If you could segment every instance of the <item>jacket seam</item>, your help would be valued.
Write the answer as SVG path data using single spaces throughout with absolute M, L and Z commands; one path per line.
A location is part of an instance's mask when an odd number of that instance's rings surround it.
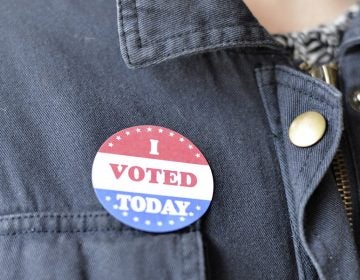
M 154 44 L 162 43 L 162 42 L 186 36 L 198 33 L 204 33 L 213 31 L 222 30 L 228 28 L 239 27 L 239 24 L 235 24 L 231 25 L 228 25 L 209 29 L 205 29 L 197 28 L 196 29 L 187 31 L 172 35 L 162 39 L 157 39 L 153 41 L 149 41 L 142 45 L 144 47 L 150 46 Z M 243 26 L 247 28 L 254 28 L 254 29 L 258 26 L 254 24 L 245 24 L 241 26 Z M 260 40 L 252 43 L 258 44 L 264 42 L 270 42 L 274 44 L 275 46 L 275 43 L 271 40 Z M 223 41 L 226 42 L 231 42 L 232 40 L 227 40 L 229 41 Z M 140 33 L 137 33 L 139 37 L 140 37 Z M 251 42 L 249 41 L 244 41 L 243 39 L 243 42 Z M 234 40 L 235 41 L 240 41 L 238 40 Z
M 134 0 L 134 9 L 135 13 L 136 27 L 135 32 L 137 33 L 139 41 L 138 47 L 141 48 L 142 48 L 143 45 L 141 36 L 140 32 L 140 28 L 139 17 L 137 5 L 137 0 Z
M 117 228 L 90 228 L 92 229 L 80 230 L 37 230 L 17 231 L 5 233 L 0 233 L 0 236 L 12 236 L 30 234 L 44 234 L 51 233 L 49 234 L 58 233 L 58 234 L 65 233 L 84 233 L 103 232 L 107 232 L 111 231 L 118 232 L 131 232 L 134 230 L 122 228 L 121 229 Z
M 330 107 L 332 109 L 336 108 L 335 107 L 335 105 L 324 99 L 316 96 L 310 93 L 305 93 L 307 92 L 302 91 L 298 88 L 297 88 L 290 86 L 289 85 L 282 82 L 277 82 L 275 83 L 269 83 L 265 84 L 262 86 L 260 87 L 263 88 L 269 86 L 277 85 L 281 85 L 293 90 L 297 93 L 301 94 L 305 94 L 305 95 L 310 97 L 311 99 L 316 100 L 320 102 L 324 103 Z
M 121 26 L 121 34 L 120 36 L 124 38 L 125 52 L 126 58 L 130 65 L 134 65 L 136 64 L 132 64 L 130 59 L 127 40 L 127 35 L 125 31 L 124 24 L 123 8 L 122 1 L 120 0 L 118 0 L 119 8 L 119 19 Z
M 135 234 L 152 234 L 150 233 L 145 233 L 126 226 L 126 225 L 114 220 L 110 214 L 106 213 L 94 213 L 64 214 L 48 213 L 30 214 L 26 213 L 24 214 L 15 214 L 0 218 L 0 236 L 10 236 L 26 234 L 55 233 L 77 233 L 100 232 L 106 231 L 127 232 L 132 232 Z M 199 229 L 195 226 L 192 225 L 182 230 L 178 231 L 178 234 L 185 234 L 198 231 Z M 95 218 L 104 218 L 107 220 L 98 220 Z M 61 221 L 66 221 L 65 224 L 58 223 Z
M 21 220 L 22 219 L 27 220 L 25 219 L 42 218 L 53 218 L 68 219 L 79 218 L 83 218 L 90 217 L 88 218 L 105 217 L 110 217 L 110 214 L 105 213 L 95 214 L 88 213 L 84 213 L 82 214 L 34 214 L 24 215 L 18 214 L 19 216 L 8 217 L 4 217 L 0 218 L 0 222 L 5 221 Z
M 235 48 L 237 43 L 243 43 L 243 46 L 236 46 L 239 48 L 243 48 L 256 47 L 260 48 L 259 43 L 268 43 L 264 41 L 259 42 L 255 42 L 239 40 L 229 40 L 227 41 L 223 41 L 220 43 L 213 44 L 209 44 L 204 46 L 199 46 L 188 48 L 183 48 L 179 50 L 168 53 L 165 55 L 154 58 L 150 58 L 146 60 L 142 60 L 135 63 L 130 60 L 126 45 L 126 56 L 128 61 L 128 65 L 134 67 L 141 66 L 145 66 L 154 63 L 160 62 L 172 57 L 178 57 L 182 54 L 189 54 L 195 51 L 201 52 L 205 51 L 210 50 L 214 51 L 221 48 Z M 187 51 L 187 53 L 183 52 Z
M 319 87 L 324 90 L 328 92 L 329 90 L 328 86 L 325 85 L 315 79 L 310 79 L 306 81 L 317 87 Z M 299 78 L 300 74 L 296 74 L 286 71 L 282 69 L 282 66 L 275 66 L 277 71 L 284 73 L 291 76 L 291 77 L 298 78 Z M 303 76 L 305 74 L 301 72 Z
M 289 214 L 291 231 L 293 235 L 293 246 L 294 246 L 297 268 L 300 279 L 306 280 L 306 270 L 303 263 L 303 258 L 301 254 L 297 250 L 297 244 L 301 245 L 301 239 L 299 234 L 297 230 L 296 231 L 297 225 L 295 218 L 295 212 L 291 210 L 291 207 L 289 207 L 289 202 L 294 208 L 295 204 L 295 199 L 294 194 L 292 188 L 286 188 L 284 180 L 283 182 L 285 195 L 289 200 L 287 206 Z M 257 69 L 256 70 L 258 79 L 260 79 L 258 82 L 258 86 L 261 92 L 262 99 L 265 107 L 267 118 L 271 128 L 270 113 L 272 117 L 274 115 L 268 110 L 269 102 L 266 96 L 263 91 L 265 87 L 276 86 L 278 85 L 275 83 L 269 83 L 264 81 L 264 73 L 276 73 L 276 66 L 268 66 Z M 280 165 L 281 156 L 285 156 L 284 148 L 284 141 L 281 135 L 281 119 L 279 111 L 279 106 L 278 102 L 277 89 L 275 91 L 277 117 L 272 119 L 275 121 L 277 132 L 280 137 L 276 137 L 274 143 L 274 148 Z M 284 167 L 287 169 L 284 171 L 288 173 L 288 168 Z M 272 88 L 272 92 L 274 92 Z M 286 160 L 286 158 L 283 159 Z M 282 172 L 282 170 L 279 171 Z

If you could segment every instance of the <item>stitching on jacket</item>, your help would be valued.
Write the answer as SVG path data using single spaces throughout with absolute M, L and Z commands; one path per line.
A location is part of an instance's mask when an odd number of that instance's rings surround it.
M 295 206 L 295 202 L 294 193 L 292 188 L 286 188 L 285 184 L 283 181 L 285 195 L 286 197 L 288 210 L 290 218 L 290 224 L 291 232 L 293 236 L 293 244 L 295 253 L 297 268 L 300 278 L 303 277 L 302 279 L 306 279 L 306 270 L 303 263 L 303 256 L 300 249 L 301 243 L 301 239 L 298 233 L 296 220 L 295 218 L 296 216 L 294 208 Z M 264 105 L 270 106 L 268 99 L 264 92 L 265 87 L 270 83 L 265 82 L 264 79 L 265 74 L 270 73 L 268 72 L 275 73 L 275 66 L 267 66 L 255 70 L 258 74 L 257 77 L 261 79 L 258 82 L 258 83 Z M 276 126 L 279 134 L 281 134 L 281 122 L 278 102 L 276 102 L 278 107 L 274 109 L 276 109 L 277 115 L 275 119 L 273 117 L 274 114 L 265 108 L 268 122 L 275 121 Z M 274 147 L 280 166 L 281 164 L 281 157 L 286 155 L 281 147 L 284 147 L 283 138 L 279 137 L 280 138 L 274 138 Z M 288 169 L 286 166 L 284 171 L 288 173 Z M 277 94 L 274 94 L 274 99 L 275 97 L 277 101 Z M 284 172 L 280 169 L 281 174 Z M 272 88 L 269 89 L 273 92 Z M 282 159 L 286 161 L 286 158 Z M 260 82 L 261 86 L 259 86 Z
M 293 87 L 291 87 L 286 84 L 280 82 L 276 83 L 268 83 L 258 87 L 261 89 L 263 89 L 276 85 L 281 85 L 293 90 L 297 93 L 302 94 L 304 93 L 304 92 L 297 89 Z M 306 95 L 307 96 L 311 99 L 324 103 L 330 107 L 333 111 L 335 109 L 334 105 L 331 104 L 324 99 L 322 99 L 313 95 L 309 93 L 305 93 Z M 281 124 L 280 119 L 282 119 L 278 116 L 275 117 L 275 121 L 277 124 Z
M 307 163 L 309 158 L 312 154 L 313 153 L 309 153 L 304 161 L 304 162 L 301 167 L 298 174 L 297 175 L 294 181 L 294 184 L 295 186 L 299 184 L 298 183 L 300 177 L 304 171 L 306 164 Z M 319 162 L 315 169 L 315 171 L 313 175 L 310 180 L 311 182 L 313 178 L 314 178 L 317 173 L 319 167 L 323 160 L 327 154 L 327 152 L 325 155 Z M 304 194 L 300 197 L 300 200 L 301 202 L 303 195 L 306 193 L 302 193 Z
M 86 213 L 82 214 L 36 214 L 24 215 L 9 217 L 4 217 L 0 218 L 0 222 L 4 221 L 15 220 L 19 220 L 24 219 L 24 220 L 28 219 L 39 218 L 58 218 L 62 219 L 62 218 L 66 219 L 77 218 L 83 218 L 90 217 L 88 218 L 95 217 L 93 218 L 100 217 L 110 217 L 110 215 L 106 213 L 101 214 L 97 214 Z
M 269 87 L 275 86 L 278 84 L 274 83 L 266 83 L 263 78 L 263 74 L 261 72 L 260 74 L 260 81 L 258 81 L 262 84 L 259 86 L 258 84 L 259 89 L 264 89 L 268 87 L 273 91 L 273 89 Z M 273 116 L 273 120 L 275 123 L 277 128 L 281 127 L 281 119 L 280 114 L 277 114 L 274 118 Z M 278 141 L 278 137 L 280 137 L 282 133 L 281 134 L 281 129 L 277 129 L 276 131 L 272 131 L 273 134 L 273 140 L 275 137 L 276 141 Z M 275 67 L 265 67 L 269 70 L 265 70 L 262 72 L 269 72 L 275 69 L 273 68 Z M 269 103 L 266 101 L 268 104 L 269 107 Z M 276 102 L 277 104 L 278 107 L 278 102 Z M 271 125 L 270 128 L 272 130 Z M 267 113 L 266 114 L 267 116 Z
M 310 98 L 314 100 L 316 100 L 326 104 L 331 108 L 332 112 L 336 109 L 335 105 L 331 104 L 326 100 L 322 98 L 317 97 L 310 93 L 300 91 L 300 90 L 282 82 L 277 81 L 279 82 L 275 83 L 268 83 L 268 85 L 275 85 L 279 84 L 283 86 L 293 90 L 297 93 L 301 94 L 305 94 Z M 309 153 L 306 158 L 300 169 L 299 173 L 298 174 L 294 181 L 294 184 L 297 185 L 299 180 L 300 176 L 304 171 L 305 166 L 308 159 L 311 155 L 311 153 Z M 276 66 L 274 70 L 284 73 L 293 77 L 299 78 L 301 76 L 299 75 L 295 75 L 295 74 L 284 70 Z M 320 87 L 328 92 L 329 90 L 328 88 L 314 81 L 310 80 L 308 81 L 311 83 L 316 87 Z M 269 66 L 265 71 L 269 72 L 271 69 Z M 317 165 L 316 172 L 319 167 Z M 314 176 L 317 175 L 315 171 Z M 331 121 L 334 118 L 330 118 Z M 302 197 L 299 199 L 302 199 L 303 195 Z
M 284 62 L 284 55 L 287 54 L 287 50 L 275 49 L 260 49 L 262 48 L 256 49 L 245 49 L 235 48 L 233 49 L 228 50 L 229 53 L 242 54 L 247 55 L 247 54 L 251 55 L 255 55 L 257 56 L 261 55 L 266 56 L 270 56 L 271 58 L 278 57 L 279 59 L 283 59 Z
M 301 94 L 305 94 L 310 98 L 314 100 L 316 100 L 326 104 L 330 107 L 332 112 L 336 109 L 334 105 L 329 103 L 330 102 L 326 100 L 313 95 L 313 94 L 301 91 L 300 90 L 289 85 L 281 82 L 273 83 L 265 83 L 262 78 L 262 84 L 264 84 L 260 87 L 263 88 L 265 86 L 278 85 L 278 84 L 293 90 L 297 93 Z M 294 181 L 294 184 L 297 185 L 301 174 L 305 171 L 304 170 L 307 161 L 311 155 L 311 153 L 309 153 L 306 158 L 300 169 L 300 170 Z M 292 73 L 290 73 L 277 67 L 265 67 L 268 68 L 263 71 L 268 72 L 272 71 L 270 70 L 275 68 L 276 71 L 279 71 L 283 73 L 288 74 L 294 77 L 299 78 L 299 75 L 296 75 Z M 318 87 L 319 85 L 320 84 L 313 82 L 315 81 L 310 81 L 314 86 Z M 328 91 L 329 89 L 325 87 L 321 87 L 325 90 Z M 333 117 L 329 119 L 333 120 Z M 317 165 L 316 172 L 318 168 L 318 166 Z
M 296 78 L 303 78 L 300 76 L 304 75 L 306 75 L 302 73 L 302 75 L 293 73 L 289 71 L 284 70 L 281 66 L 277 65 L 275 69 L 278 71 L 286 74 Z M 307 82 L 308 82 L 319 88 L 320 88 L 328 92 L 329 92 L 329 87 L 320 83 L 320 82 L 315 79 L 314 80 L 310 79 L 308 79 Z M 309 77 L 311 77 L 310 75 Z
M 261 81 L 258 81 L 263 84 L 259 87 L 259 88 L 263 89 L 269 85 L 273 86 L 278 84 L 274 83 L 269 83 L 265 82 L 263 77 L 264 73 L 275 72 L 276 68 L 273 66 L 267 66 L 262 68 L 257 72 L 259 72 Z M 277 127 L 280 127 L 280 130 L 276 132 L 279 133 L 282 137 L 281 128 L 282 124 L 281 123 L 281 119 L 279 111 L 279 105 L 277 101 L 277 113 L 278 113 L 275 119 L 275 120 Z M 278 138 L 275 138 L 275 143 L 276 141 L 275 147 L 275 151 L 278 155 L 279 158 L 279 151 L 280 149 L 278 148 L 279 144 L 283 146 L 284 148 L 284 144 L 283 137 Z M 293 191 L 290 187 L 290 197 L 292 205 L 295 205 L 295 200 Z M 296 231 L 292 231 L 294 235 L 298 238 L 299 236 Z M 265 102 L 269 105 L 267 98 L 265 98 Z M 272 112 L 268 112 L 272 115 L 273 115 Z M 277 100 L 277 94 L 275 94 Z M 280 161 L 279 159 L 279 164 L 281 164 Z M 269 120 L 270 116 L 268 116 Z M 264 94 L 261 95 L 265 96 Z M 290 221 L 292 224 L 291 220 Z
M 132 228 L 127 227 L 119 222 L 115 225 L 112 225 L 113 221 L 108 213 L 85 213 L 73 214 L 39 213 L 37 214 L 19 214 L 8 217 L 4 217 L 0 218 L 1 225 L 0 226 L 0 236 L 8 236 L 21 234 L 42 233 L 79 233 L 109 231 L 120 231 L 118 232 L 127 231 L 140 235 L 145 233 L 140 232 Z M 180 234 L 184 234 L 194 232 L 198 230 L 195 226 L 190 226 L 178 232 Z M 65 220 L 71 222 L 63 225 L 56 223 L 46 223 L 50 220 L 57 219 L 57 221 Z M 106 219 L 97 224 L 100 221 L 95 218 L 101 218 Z M 18 223 L 21 221 L 30 221 L 25 224 Z M 70 224 L 76 221 L 82 224 Z M 81 222 L 82 218 L 86 222 L 85 224 Z M 88 219 L 88 224 L 86 219 Z
M 45 233 L 43 234 L 50 233 L 82 233 L 101 232 L 115 231 L 118 232 L 124 232 L 128 231 L 131 232 L 135 231 L 129 228 L 92 228 L 94 229 L 78 230 L 37 230 L 17 231 L 5 233 L 0 233 L 0 236 L 11 236 L 29 234 L 38 234 Z
M 93 228 L 81 230 L 36 230 L 36 229 L 21 231 L 15 231 L 4 233 L 0 233 L 0 236 L 12 236 L 28 234 L 34 234 L 34 233 L 38 234 L 45 233 L 43 234 L 49 233 L 53 234 L 55 233 L 59 234 L 66 233 L 84 233 L 103 232 L 107 232 L 111 231 L 118 232 L 132 232 L 132 233 L 141 235 L 142 234 L 146 235 L 148 233 L 142 232 L 140 232 L 134 229 L 125 227 L 120 228 L 116 228 L 112 227 L 110 228 Z M 182 231 L 178 231 L 176 234 L 182 235 L 191 233 L 195 233 L 197 231 L 194 229 L 188 229 L 190 230 Z
M 315 169 L 315 171 L 313 175 L 311 177 L 310 182 L 312 182 L 317 173 L 317 172 L 319 168 L 319 167 L 323 161 L 324 159 L 328 154 L 327 152 L 319 161 Z M 305 196 L 306 192 L 305 192 L 301 195 L 300 199 L 300 203 L 302 201 L 304 196 Z M 298 177 L 300 177 L 300 175 L 303 171 L 304 170 L 300 171 Z M 295 185 L 297 185 L 298 181 L 295 181 Z
M 153 41 L 148 42 L 148 43 L 143 45 L 144 47 L 153 45 L 154 44 L 162 43 L 162 42 L 175 39 L 194 34 L 199 33 L 207 33 L 212 31 L 223 30 L 228 28 L 239 27 L 239 24 L 234 24 L 232 25 L 227 25 L 225 26 L 208 29 L 203 30 L 202 28 L 196 28 L 192 30 L 185 31 L 177 34 L 172 35 L 162 39 L 158 39 Z M 243 26 L 250 29 L 257 29 L 259 28 L 254 28 L 258 26 L 254 24 L 244 24 Z M 273 43 L 273 45 L 277 45 L 271 40 L 260 40 L 262 41 L 257 41 L 256 44 L 262 43 L 264 42 Z M 229 40 L 230 43 L 233 40 Z M 242 41 L 244 40 L 239 40 Z
M 322 163 L 323 159 L 325 158 L 327 154 L 319 161 L 315 169 L 316 170 L 310 180 L 310 182 L 313 182 L 313 180 L 316 175 L 321 163 Z M 308 188 L 300 197 L 300 205 L 302 205 L 302 202 L 306 194 L 307 196 L 308 194 Z M 309 247 L 304 232 L 304 239 L 306 247 L 308 247 L 308 248 L 311 254 L 312 250 Z M 311 256 L 315 261 L 316 264 L 320 263 L 317 260 L 316 256 L 312 253 Z M 303 207 L 304 209 L 302 212 L 304 216 L 305 213 L 305 207 Z M 324 273 L 323 270 L 324 269 L 320 269 L 321 273 Z M 300 225 L 304 228 L 303 224 Z M 295 186 L 297 186 L 297 183 L 295 183 Z M 327 250 L 330 252 L 331 252 L 331 250 Z M 303 219 L 304 219 L 303 215 L 302 218 Z M 326 247 L 325 245 L 324 247 Z M 300 219 L 300 216 L 299 217 Z
M 285 83 L 277 81 L 276 83 L 265 83 L 261 76 L 261 80 L 262 86 L 261 84 L 260 88 L 263 88 L 276 85 L 281 85 L 293 90 L 297 93 L 300 94 L 304 94 L 314 100 L 324 103 L 329 106 L 332 110 L 336 109 L 335 107 L 336 105 L 331 103 L 327 100 L 314 95 L 311 93 L 307 93 L 309 92 L 302 91 L 298 88 L 293 87 Z M 277 71 L 284 72 L 282 73 L 288 74 L 294 77 L 299 78 L 299 76 L 293 74 L 279 69 L 267 67 L 263 67 L 266 68 L 264 72 L 269 72 L 272 70 L 270 69 L 275 69 Z M 319 84 L 313 81 L 309 81 L 315 86 L 318 88 Z M 329 89 L 323 86 L 322 88 L 328 92 L 330 90 Z
M 270 86 L 273 86 L 277 84 L 273 83 L 265 83 L 263 78 L 263 74 L 260 72 L 267 72 L 268 70 L 263 71 L 264 68 L 254 70 L 260 75 L 257 75 L 257 78 L 261 80 L 258 81 L 258 87 L 260 90 L 264 90 L 264 89 L 269 87 L 271 90 Z M 270 129 L 272 133 L 273 138 L 278 138 L 281 130 L 279 130 L 273 131 L 272 127 L 270 124 Z M 273 118 L 277 126 L 278 127 L 280 123 L 280 118 L 279 114 L 274 118 Z M 265 109 L 264 107 L 265 113 L 265 115 L 268 116 L 266 107 Z M 265 67 L 268 69 L 270 69 L 270 67 Z M 268 121 L 269 123 L 269 117 L 267 117 Z M 264 95 L 262 94 L 261 94 L 262 96 Z M 270 104 L 266 105 L 269 106 L 269 105 Z M 272 67 L 271 69 L 273 69 Z M 266 103 L 268 103 L 267 101 Z
M 293 90 L 297 93 L 302 94 L 304 94 L 312 99 L 313 99 L 326 104 L 327 105 L 331 108 L 334 109 L 335 107 L 336 106 L 329 101 L 325 99 L 319 97 L 307 92 L 301 90 L 297 88 L 291 86 L 282 82 L 278 82 L 274 83 L 268 83 L 261 87 L 266 87 L 276 85 L 281 85 Z
M 205 51 L 209 49 L 216 50 L 220 48 L 227 47 L 234 47 L 236 44 L 241 42 L 243 45 L 238 47 L 244 48 L 256 46 L 257 48 L 260 42 L 261 43 L 266 43 L 265 41 L 259 42 L 255 42 L 239 40 L 230 40 L 226 41 L 222 41 L 221 43 L 213 44 L 209 44 L 205 46 L 188 47 L 180 49 L 181 50 L 171 51 L 165 55 L 160 56 L 155 58 L 150 58 L 146 60 L 141 60 L 141 62 L 135 63 L 134 63 L 129 59 L 129 55 L 127 52 L 126 57 L 128 58 L 129 64 L 129 65 L 134 66 L 146 65 L 148 63 L 160 61 L 162 61 L 170 57 L 176 57 L 187 51 L 187 53 L 190 53 L 196 50 L 197 51 L 202 52 L 200 51 Z M 126 48 L 126 52 L 127 50 L 127 46 Z
M 139 17 L 137 5 L 137 0 L 134 0 L 134 7 L 136 24 L 137 28 L 135 30 L 136 34 L 137 33 L 139 41 L 138 47 L 141 48 L 142 48 L 142 39 L 140 34 L 140 30 Z
M 294 181 L 294 183 L 296 186 L 300 177 L 304 171 L 304 169 L 309 158 L 309 157 L 313 154 L 309 152 L 300 169 L 299 172 Z M 337 108 L 327 103 L 331 109 L 331 113 Z M 323 101 L 317 98 L 314 98 L 311 94 L 307 95 L 312 99 L 320 101 Z M 329 120 L 329 122 L 335 119 L 333 118 L 328 116 Z M 288 85 L 280 83 L 283 86 L 290 88 L 292 88 L 288 86 Z M 316 167 L 315 172 L 316 170 L 315 174 L 316 174 L 318 167 L 317 165 L 317 169 Z M 298 92 L 296 93 L 300 93 L 302 92 Z M 318 162 L 321 163 L 322 161 Z M 326 103 L 325 101 L 324 103 Z
M 175 34 L 172 35 L 162 39 L 155 40 L 150 43 L 146 44 L 140 44 L 139 48 L 140 47 L 142 46 L 144 47 L 159 43 L 173 39 L 178 38 L 180 38 L 186 35 L 189 35 L 197 33 L 210 32 L 212 31 L 235 27 L 239 27 L 239 24 L 233 24 L 231 25 L 223 26 L 209 29 L 197 28 L 193 30 L 186 31 Z M 137 0 L 134 0 L 134 7 L 133 12 L 135 12 L 135 18 L 137 26 L 136 30 L 134 30 L 137 34 L 139 38 L 139 39 L 141 43 L 143 41 L 140 35 L 140 30 L 139 17 L 137 5 Z M 251 24 L 245 24 L 245 23 L 242 25 L 248 28 L 257 30 L 262 31 L 259 27 L 259 25 L 255 23 Z M 262 40 L 256 43 L 266 42 L 273 43 L 271 44 L 276 45 L 276 41 L 268 39 L 270 40 Z M 124 0 L 119 0 L 119 2 L 122 2 Z M 125 33 L 125 29 L 123 29 L 124 31 Z M 120 10 L 123 11 L 123 9 Z M 124 18 L 123 15 L 122 18 Z M 119 4 L 122 5 L 121 3 Z
M 120 25 L 121 23 L 121 37 L 125 38 L 124 39 L 125 54 L 128 62 L 132 65 L 130 61 L 131 61 L 129 55 L 127 39 L 127 34 L 125 33 L 124 22 L 123 11 L 122 0 L 118 0 L 118 4 L 119 10 L 118 10 Z
M 309 158 L 309 157 L 313 154 L 309 152 L 301 167 L 297 176 L 294 181 L 294 184 L 297 185 L 299 178 L 302 173 L 303 172 L 307 162 Z M 335 109 L 335 107 L 330 105 L 331 104 L 326 104 L 331 108 L 331 112 L 333 112 Z M 322 101 L 318 99 L 313 97 L 313 96 L 309 94 L 308 96 L 312 99 Z M 284 84 L 279 83 L 285 87 L 292 88 L 285 84 Z M 332 117 L 328 117 L 330 122 L 332 120 L 334 119 Z M 296 93 L 300 93 L 302 92 L 298 92 Z M 318 168 L 317 166 L 316 170 L 317 172 L 317 168 Z M 321 164 L 321 161 L 320 162 Z
M 223 30 L 227 28 L 239 27 L 239 24 L 219 27 L 210 29 L 203 30 L 199 28 L 174 35 L 161 39 L 150 42 L 152 43 L 146 44 L 142 43 L 142 39 L 140 35 L 140 29 L 138 12 L 137 5 L 135 0 L 135 9 L 133 9 L 135 13 L 135 18 L 137 26 L 136 30 L 134 30 L 139 40 L 138 48 L 142 49 L 148 46 L 153 46 L 159 43 L 163 43 L 170 40 L 182 37 L 186 35 L 190 35 L 198 33 L 202 33 L 202 34 L 217 30 Z M 176 54 L 182 53 L 186 50 L 191 51 L 198 49 L 200 52 L 202 48 L 208 49 L 215 46 L 223 46 L 229 43 L 238 43 L 242 42 L 244 45 L 251 46 L 255 46 L 266 43 L 275 46 L 279 45 L 273 40 L 269 39 L 255 41 L 237 40 L 232 40 L 220 41 L 219 43 L 209 44 L 205 46 L 201 45 L 196 47 L 188 48 L 183 48 L 180 50 L 171 52 L 160 58 L 164 59 Z M 124 24 L 124 15 L 123 13 L 124 7 L 122 3 L 122 0 L 118 0 L 118 4 L 119 19 L 121 26 L 121 36 L 124 37 L 125 50 L 127 59 L 129 64 L 133 66 L 142 65 L 149 62 L 159 60 L 157 59 L 149 59 L 145 61 L 139 63 L 135 63 L 131 62 L 129 53 L 127 37 L 128 37 L 128 32 L 125 31 Z M 260 30 L 257 24 L 244 24 L 243 26 L 249 29 L 255 29 Z

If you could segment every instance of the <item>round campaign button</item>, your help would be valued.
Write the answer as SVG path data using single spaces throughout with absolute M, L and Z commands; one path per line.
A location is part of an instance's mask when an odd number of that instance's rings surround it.
M 100 202 L 107 211 L 118 220 L 131 227 L 148 232 L 170 232 L 186 227 L 200 218 L 207 210 L 211 201 L 213 193 L 213 179 L 211 170 L 205 158 L 198 148 L 184 136 L 167 128 L 149 125 L 143 125 L 124 129 L 108 138 L 100 148 L 94 160 L 92 172 L 93 187 Z

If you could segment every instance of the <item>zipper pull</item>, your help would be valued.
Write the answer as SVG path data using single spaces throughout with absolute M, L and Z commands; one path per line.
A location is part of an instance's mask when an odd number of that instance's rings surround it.
M 308 73 L 313 77 L 321 80 L 335 87 L 337 87 L 337 75 L 338 69 L 336 64 L 335 63 L 331 63 L 326 65 L 318 66 L 320 67 L 311 66 L 304 62 L 299 65 L 300 69 L 307 72 Z

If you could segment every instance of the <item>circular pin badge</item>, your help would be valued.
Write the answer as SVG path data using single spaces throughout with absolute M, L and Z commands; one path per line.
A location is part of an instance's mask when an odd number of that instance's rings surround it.
M 213 194 L 213 179 L 211 170 L 205 158 L 198 148 L 190 141 L 180 134 L 164 127 L 143 125 L 122 130 L 108 138 L 100 148 L 94 160 L 92 172 L 93 187 L 100 202 L 109 213 L 124 224 L 137 229 L 149 232 L 168 232 L 181 229 L 195 222 L 208 210 Z

